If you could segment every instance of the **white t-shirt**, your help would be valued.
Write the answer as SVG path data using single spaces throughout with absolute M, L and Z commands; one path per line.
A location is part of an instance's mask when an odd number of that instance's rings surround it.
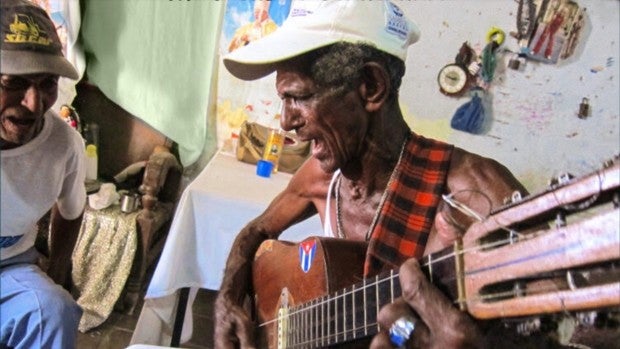
M 0 221 L 0 261 L 19 254 L 32 247 L 36 238 L 36 222 L 57 202 L 59 211 L 65 219 L 76 219 L 82 212 L 86 203 L 84 156 L 84 143 L 80 134 L 49 110 L 45 115 L 43 130 L 31 141 L 20 147 L 0 151 L 1 159 L 0 190 L 1 198 Z

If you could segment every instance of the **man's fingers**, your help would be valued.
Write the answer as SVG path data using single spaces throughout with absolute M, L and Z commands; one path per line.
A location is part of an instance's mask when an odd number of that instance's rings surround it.
M 404 317 L 413 317 L 418 318 L 413 313 L 410 307 L 407 303 L 403 298 L 398 298 L 392 303 L 386 305 L 382 307 L 378 315 L 378 323 L 385 329 L 389 329 L 392 324 L 399 318 Z
M 378 322 L 383 330 L 379 336 L 379 337 L 372 341 L 378 346 L 371 345 L 371 348 L 395 347 L 390 341 L 389 334 L 390 329 L 397 320 L 401 318 L 406 318 L 410 319 L 415 323 L 415 327 L 411 334 L 411 339 L 407 342 L 415 347 L 425 348 L 428 347 L 429 330 L 425 323 L 413 311 L 409 304 L 402 297 L 397 299 L 393 302 L 382 307 L 378 315 Z M 383 346 L 387 344 L 389 346 Z
M 438 236 L 441 242 L 443 247 L 447 247 L 453 244 L 453 243 L 460 234 L 462 234 L 462 230 L 454 225 L 453 223 L 450 223 L 443 212 L 439 212 L 435 217 L 434 225 L 436 229 Z
M 236 330 L 236 334 L 241 344 L 241 348 L 254 349 L 255 347 L 253 342 L 254 336 L 254 323 L 250 321 L 245 312 L 242 312 L 240 317 L 237 313 Z
M 424 321 L 431 328 L 439 328 L 447 325 L 446 320 L 450 314 L 458 315 L 454 312 L 458 312 L 444 295 L 428 281 L 426 277 L 422 272 L 416 259 L 410 259 L 400 266 L 400 279 L 403 298 Z
M 255 349 L 254 338 L 254 324 L 247 316 L 243 310 L 238 307 L 234 306 L 228 309 L 228 313 L 218 317 L 218 323 L 216 326 L 215 340 L 217 348 L 228 349 L 242 348 L 247 349 Z
M 369 349 L 379 349 L 388 348 L 392 349 L 395 347 L 394 346 L 391 342 L 387 333 L 388 332 L 381 332 L 374 336 L 374 337 L 370 345 Z

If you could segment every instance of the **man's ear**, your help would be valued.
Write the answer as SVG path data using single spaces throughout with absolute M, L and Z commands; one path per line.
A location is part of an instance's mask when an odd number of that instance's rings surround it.
M 366 110 L 370 112 L 379 110 L 388 98 L 390 89 L 390 80 L 387 71 L 380 65 L 374 62 L 369 62 L 364 65 L 362 72 L 362 80 L 359 88 L 360 96 L 364 99 Z

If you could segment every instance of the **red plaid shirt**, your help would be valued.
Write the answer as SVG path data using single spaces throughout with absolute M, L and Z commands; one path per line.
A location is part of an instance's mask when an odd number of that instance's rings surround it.
M 412 133 L 397 169 L 397 176 L 391 182 L 377 222 L 371 234 L 364 269 L 365 276 L 371 276 L 381 271 L 397 267 L 407 259 L 412 257 L 421 258 L 424 251 L 433 222 L 437 207 L 441 199 L 441 195 L 444 191 L 453 146 L 436 140 L 429 139 Z

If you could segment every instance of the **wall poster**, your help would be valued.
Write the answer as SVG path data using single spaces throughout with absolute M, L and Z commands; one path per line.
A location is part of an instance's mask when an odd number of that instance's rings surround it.
M 275 74 L 253 81 L 243 81 L 236 78 L 227 71 L 220 58 L 219 67 L 217 106 L 217 136 L 218 148 L 225 152 L 234 152 L 234 140 L 238 134 L 241 124 L 245 121 L 251 121 L 272 127 L 279 127 L 280 102 L 275 90 Z M 284 22 L 290 9 L 291 0 L 228 0 L 226 8 L 222 28 L 219 51 L 220 57 L 250 42 L 273 32 Z

